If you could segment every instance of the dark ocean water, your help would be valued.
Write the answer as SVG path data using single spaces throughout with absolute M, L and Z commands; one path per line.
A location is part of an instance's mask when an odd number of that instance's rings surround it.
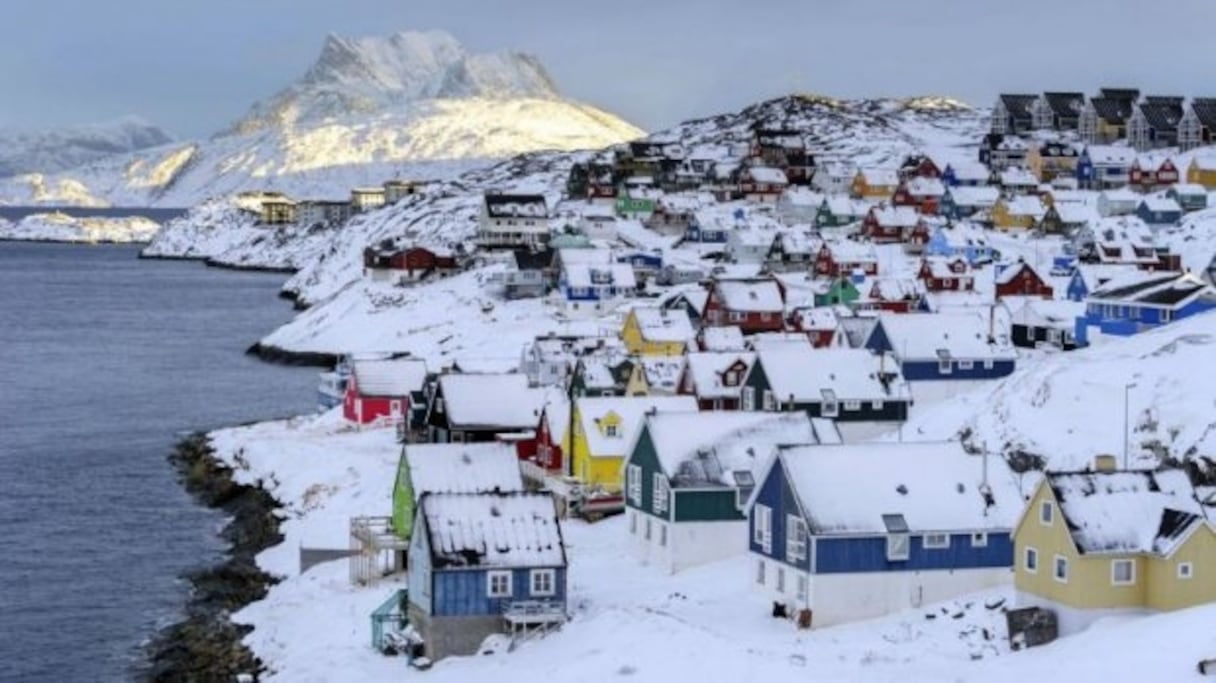
M 289 305 L 275 296 L 283 276 L 213 270 L 191 262 L 137 261 L 138 247 L 0 243 L 0 681 L 108 681 L 129 679 L 141 655 L 140 646 L 160 626 L 175 619 L 188 596 L 188 586 L 177 577 L 184 570 L 215 559 L 223 548 L 214 536 L 223 521 L 216 513 L 197 507 L 178 486 L 165 457 L 181 432 L 310 411 L 315 404 L 316 371 L 267 365 L 242 353 L 253 340 L 291 317 Z

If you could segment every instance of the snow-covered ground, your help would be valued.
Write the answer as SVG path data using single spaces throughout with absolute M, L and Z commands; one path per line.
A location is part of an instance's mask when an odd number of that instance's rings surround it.
M 145 243 L 153 239 L 161 227 L 158 223 L 144 217 L 73 217 L 63 214 L 32 214 L 16 222 L 0 219 L 0 239 L 9 240 L 96 243 Z
M 239 481 L 261 482 L 286 505 L 285 541 L 257 558 L 262 567 L 287 578 L 261 600 L 233 615 L 236 621 L 256 626 L 246 641 L 272 670 L 269 681 L 390 680 L 421 674 L 438 681 L 526 681 L 542 677 L 562 681 L 781 680 L 951 681 L 1100 680 L 1190 681 L 1196 660 L 1216 654 L 1216 605 L 1160 616 L 1106 620 L 1079 635 L 1024 652 L 1009 651 L 1001 606 L 1011 604 L 1011 590 L 995 590 L 862 623 L 800 632 L 790 622 L 771 618 L 767 601 L 750 591 L 747 561 L 739 557 L 670 576 L 630 558 L 623 517 L 591 525 L 574 520 L 562 523 L 571 563 L 570 620 L 561 631 L 507 653 L 444 660 L 427 674 L 407 673 L 405 659 L 381 656 L 370 648 L 370 613 L 401 585 L 390 581 L 368 589 L 350 586 L 346 561 L 335 561 L 298 573 L 297 547 L 346 547 L 349 516 L 388 514 L 399 449 L 390 430 L 353 431 L 332 414 L 225 430 L 211 435 L 219 456 L 236 466 Z

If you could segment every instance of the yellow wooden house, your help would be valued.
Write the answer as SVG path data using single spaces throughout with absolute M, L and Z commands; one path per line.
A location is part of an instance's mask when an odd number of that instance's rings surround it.
M 898 173 L 895 169 L 875 168 L 864 168 L 858 170 L 853 179 L 850 190 L 853 197 L 865 199 L 890 199 L 898 187 L 899 183 Z
M 1076 148 L 1069 144 L 1057 142 L 1046 142 L 1046 143 L 1030 145 L 1025 162 L 1027 168 L 1040 182 L 1049 182 L 1058 177 L 1075 177 L 1080 154 Z
M 687 313 L 682 310 L 668 310 L 657 307 L 638 307 L 631 310 L 626 317 L 620 335 L 629 353 L 641 356 L 681 356 L 695 339 L 695 330 Z
M 1176 610 L 1216 601 L 1216 528 L 1211 519 L 1216 508 L 1199 500 L 1185 472 L 1114 471 L 1112 456 L 1099 456 L 1109 460 L 1091 471 L 1047 474 L 1036 489 L 1014 530 L 1015 587 L 1019 606 L 1040 606 L 1056 611 L 1061 634 L 1075 633 L 1103 616 Z
M 1197 155 L 1191 161 L 1187 169 L 1186 179 L 1186 183 L 1202 185 L 1207 190 L 1216 190 L 1216 157 Z
M 563 438 L 563 453 L 570 453 L 571 475 L 592 492 L 619 493 L 622 487 L 621 467 L 647 412 L 695 412 L 698 408 L 695 398 L 690 396 L 628 397 L 584 397 L 576 399 L 572 418 L 573 432 Z
M 991 210 L 991 219 L 994 228 L 1001 230 L 1024 229 L 1031 229 L 1038 225 L 1046 212 L 1046 208 L 1043 203 L 1038 197 L 1026 195 L 999 199 Z

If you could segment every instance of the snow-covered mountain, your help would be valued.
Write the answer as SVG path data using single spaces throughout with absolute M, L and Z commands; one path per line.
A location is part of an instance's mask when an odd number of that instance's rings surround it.
M 34 131 L 0 130 L 0 178 L 32 172 L 53 173 L 63 171 L 109 156 L 137 151 L 170 143 L 172 139 L 165 131 L 153 124 L 135 117 L 127 117 L 111 122 Z
M 29 173 L 0 182 L 0 202 L 191 206 L 209 197 L 250 189 L 281 190 L 297 196 L 340 197 L 352 186 L 374 184 L 396 176 L 444 177 L 515 154 L 531 151 L 593 149 L 641 136 L 642 131 L 615 116 L 591 106 L 562 98 L 542 66 L 532 57 L 515 53 L 471 54 L 448 34 L 405 32 L 386 38 L 328 38 L 317 61 L 302 78 L 266 101 L 255 104 L 243 118 L 211 139 L 170 144 L 129 155 L 111 156 L 62 173 Z

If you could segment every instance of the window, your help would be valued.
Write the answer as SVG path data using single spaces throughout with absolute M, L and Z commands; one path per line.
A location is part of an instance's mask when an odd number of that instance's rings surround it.
M 1042 501 L 1040 507 L 1040 514 L 1039 514 L 1041 525 L 1049 526 L 1052 524 L 1054 515 L 1052 503 L 1049 501 Z
M 642 490 L 641 479 L 641 466 L 631 464 L 626 467 L 626 477 L 627 497 L 635 506 L 640 507 L 641 503 Z
M 530 571 L 531 596 L 552 596 L 555 592 L 555 571 L 551 569 L 535 569 Z
M 871 402 L 871 409 L 875 411 L 881 411 L 884 407 L 884 402 L 880 400 L 876 400 Z
M 1024 568 L 1029 573 L 1037 573 L 1037 550 L 1030 547 L 1024 548 Z
M 786 532 L 786 552 L 787 560 L 793 563 L 806 558 L 807 543 L 806 530 L 803 520 L 794 515 L 787 515 Z
M 753 411 L 756 409 L 755 402 L 755 388 L 750 386 L 744 388 L 742 392 L 742 409 L 746 411 Z
M 753 539 L 754 543 L 762 547 L 765 553 L 771 553 L 772 532 L 771 523 L 771 510 L 768 506 L 757 504 L 753 506 Z
M 986 370 L 990 370 L 994 368 L 994 361 L 990 359 L 983 360 L 983 368 Z
M 757 567 L 756 583 L 761 586 L 765 585 L 766 573 L 766 569 L 764 560 L 758 560 Z
M 1160 314 L 1160 321 L 1163 323 L 1167 323 L 1171 321 L 1172 317 L 1172 311 L 1168 310 L 1162 310 Z
M 771 317 L 771 313 L 766 312 L 762 312 L 760 316 L 761 321 L 767 322 L 770 321 Z
M 1068 563 L 1067 558 L 1056 554 L 1053 561 L 1053 576 L 1055 580 L 1063 583 L 1067 583 L 1068 577 Z
M 740 312 L 734 311 L 730 311 L 728 317 L 729 321 L 734 322 L 742 322 L 745 318 L 744 314 Z
M 652 496 L 653 508 L 657 515 L 667 512 L 669 494 L 667 481 L 664 475 L 656 472 L 653 476 L 653 492 Z
M 444 413 L 444 399 L 441 397 L 435 397 L 435 412 L 440 413 Z
M 1177 579 L 1188 580 L 1193 577 L 1193 564 L 1190 562 L 1182 562 L 1177 565 Z
M 844 402 L 844 409 L 847 411 L 851 411 L 855 412 L 860 410 L 861 406 L 861 402 L 857 400 L 848 400 Z
M 834 400 L 829 401 L 825 401 L 822 405 L 821 413 L 823 417 L 837 417 L 839 414 L 839 403 Z
M 778 566 L 776 574 L 776 591 L 779 593 L 784 593 L 785 589 L 785 569 Z
M 958 368 L 961 370 L 972 370 L 974 367 L 974 361 L 970 360 L 960 360 L 958 363 Z
M 900 561 L 907 560 L 910 555 L 910 541 L 909 536 L 905 533 L 889 534 L 887 538 L 887 547 L 886 552 L 888 561 Z
M 1113 560 L 1111 563 L 1111 583 L 1116 586 L 1129 585 L 1133 584 L 1135 579 L 1135 570 L 1134 561 L 1127 559 Z
M 951 374 L 952 370 L 952 362 L 948 359 L 941 359 L 939 362 L 939 374 Z
M 629 530 L 631 535 L 636 535 L 637 529 L 637 511 L 630 511 L 630 519 Z
M 971 535 L 971 547 L 975 548 L 980 547 L 986 547 L 988 543 L 988 536 L 986 532 L 976 532 Z
M 763 410 L 768 411 L 776 411 L 776 406 L 774 397 L 771 391 L 766 388 L 763 393 Z
M 805 602 L 808 598 L 809 590 L 809 580 L 807 576 L 803 574 L 799 574 L 797 580 L 797 598 L 801 601 Z
M 492 598 L 510 597 L 512 594 L 511 576 L 511 571 L 491 571 L 487 573 L 487 595 Z
M 950 538 L 948 534 L 942 533 L 934 533 L 932 534 L 926 534 L 923 538 L 923 544 L 926 549 L 944 549 L 949 547 L 950 543 Z
M 652 534 L 652 520 L 650 517 L 646 517 L 645 522 L 644 538 L 648 541 L 651 540 Z
M 617 424 L 610 423 L 605 426 L 605 436 L 614 438 L 619 436 L 619 429 Z

